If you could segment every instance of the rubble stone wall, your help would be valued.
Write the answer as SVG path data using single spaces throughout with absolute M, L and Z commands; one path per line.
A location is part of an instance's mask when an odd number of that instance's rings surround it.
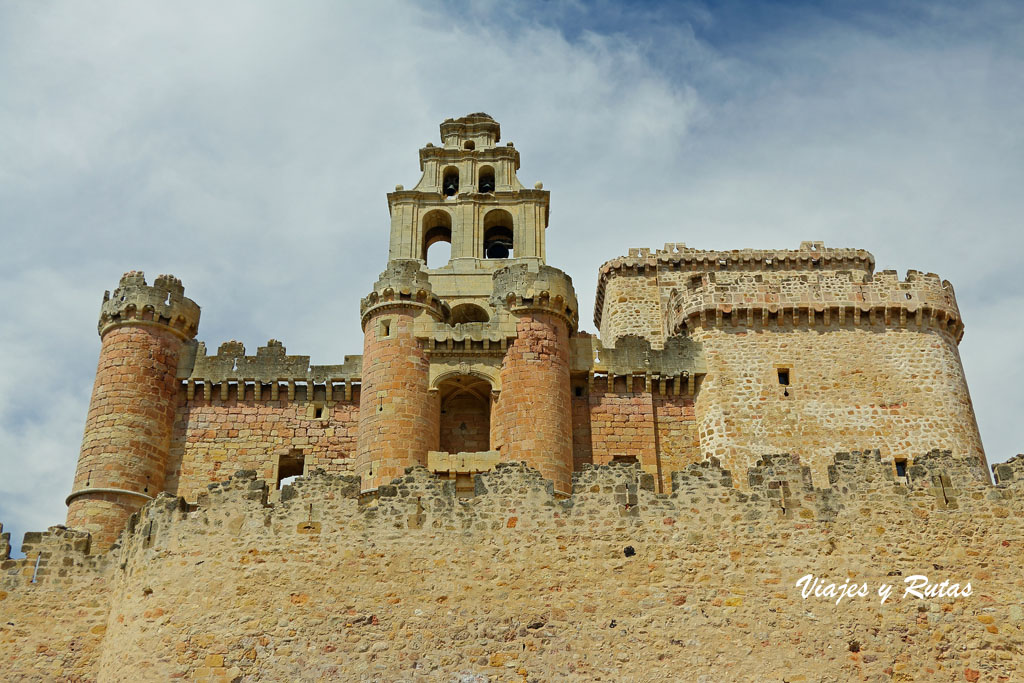
M 955 341 L 945 332 L 936 330 L 846 329 L 835 326 L 826 331 L 788 326 L 767 331 L 720 328 L 698 329 L 693 335 L 704 343 L 708 372 L 696 397 L 696 410 L 702 454 L 719 458 L 731 471 L 742 472 L 766 453 L 786 451 L 799 455 L 811 467 L 818 485 L 827 481 L 827 467 L 836 449 L 858 450 L 874 444 L 886 460 L 901 459 L 913 460 L 914 455 L 935 448 L 949 448 L 959 456 L 971 456 L 984 462 L 984 454 Z M 788 374 L 789 385 L 780 384 L 780 370 Z
M 1024 673 L 1024 578 L 1017 570 L 1024 542 L 1024 458 L 1009 461 L 997 487 L 986 483 L 979 461 L 939 451 L 921 455 L 900 482 L 876 451 L 838 454 L 828 468 L 829 488 L 813 487 L 809 469 L 790 455 L 764 456 L 747 472 L 747 490 L 734 488 L 733 474 L 711 459 L 674 474 L 672 494 L 657 494 L 654 476 L 633 465 L 590 466 L 573 476 L 573 497 L 559 501 L 550 482 L 522 464 L 506 463 L 476 478 L 475 498 L 457 499 L 454 485 L 416 467 L 378 491 L 378 499 L 360 503 L 358 478 L 316 472 L 283 489 L 280 502 L 269 505 L 267 484 L 248 471 L 210 489 L 194 508 L 171 496 L 161 496 L 133 517 L 120 543 L 105 555 L 89 555 L 86 536 L 58 528 L 27 538 L 25 560 L 0 559 L 0 660 L 11 679 L 84 680 L 381 679 L 545 680 L 697 680 L 712 667 L 717 678 L 732 680 L 1019 680 Z M 796 582 L 808 573 L 835 583 L 895 584 L 892 597 L 803 598 Z M 917 598 L 904 592 L 904 579 L 923 573 L 933 583 L 971 583 L 971 595 Z

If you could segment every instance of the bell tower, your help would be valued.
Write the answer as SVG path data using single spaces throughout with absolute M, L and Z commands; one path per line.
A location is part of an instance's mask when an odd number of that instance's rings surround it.
M 400 185 L 387 196 L 391 219 L 388 266 L 361 307 L 364 341 L 359 440 L 356 467 L 367 490 L 386 483 L 409 465 L 424 464 L 442 476 L 467 477 L 504 460 L 525 460 L 554 482 L 557 492 L 569 493 L 572 467 L 569 362 L 569 337 L 577 332 L 578 308 L 570 277 L 545 263 L 545 237 L 549 216 L 549 193 L 538 183 L 529 190 L 517 178 L 521 157 L 511 142 L 500 145 L 500 125 L 487 114 L 476 113 L 440 124 L 441 147 L 428 142 L 419 152 L 420 180 L 410 191 Z M 452 245 L 447 263 L 427 262 L 430 246 L 443 241 Z

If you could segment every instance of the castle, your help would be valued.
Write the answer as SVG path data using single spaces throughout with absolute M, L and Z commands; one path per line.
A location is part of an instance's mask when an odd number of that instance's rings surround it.
M 99 325 L 102 348 L 67 519 L 68 527 L 87 530 L 101 549 L 113 543 L 131 514 L 162 491 L 193 501 L 210 485 L 246 469 L 273 483 L 319 468 L 334 474 L 355 473 L 368 496 L 413 465 L 422 465 L 470 496 L 473 476 L 504 462 L 524 462 L 552 482 L 556 495 L 570 495 L 572 474 L 587 464 L 632 461 L 654 477 L 657 492 L 670 492 L 672 473 L 713 456 L 740 476 L 766 454 L 790 452 L 811 468 L 816 485 L 827 485 L 827 467 L 836 452 L 875 448 L 901 477 L 918 456 L 937 448 L 986 462 L 957 348 L 964 329 L 951 284 L 932 274 L 875 272 L 871 253 L 804 241 L 797 250 L 702 251 L 671 243 L 661 250 L 636 249 L 601 266 L 594 315 L 599 337 L 579 332 L 577 299 L 569 276 L 546 262 L 549 192 L 518 181 L 519 150 L 500 143 L 500 124 L 482 113 L 442 122 L 440 147 L 429 143 L 418 152 L 422 177 L 416 187 L 388 193 L 391 222 L 387 267 L 361 304 L 364 351 L 334 365 L 311 365 L 307 356 L 292 356 L 274 339 L 250 357 L 239 342 L 223 343 L 213 356 L 196 340 L 201 310 L 172 275 L 147 284 L 142 273 L 129 272 L 102 302 Z M 450 261 L 427 268 L 427 253 L 436 242 L 450 242 Z
M 806 242 L 796 251 L 699 251 L 675 243 L 655 252 L 640 248 L 601 267 L 595 313 L 599 337 L 579 332 L 576 297 L 569 276 L 545 262 L 548 192 L 517 182 L 518 151 L 500 142 L 497 122 L 475 114 L 441 124 L 442 145 L 422 148 L 420 184 L 388 194 L 392 220 L 387 267 L 361 303 L 364 351 L 335 365 L 312 365 L 273 340 L 250 357 L 238 342 L 224 343 L 213 356 L 196 340 L 201 312 L 176 278 L 129 272 L 101 304 L 100 359 L 66 524 L 24 535 L 23 558 L 11 557 L 10 534 L 0 533 L 0 663 L 9 680 L 102 681 L 416 680 L 537 682 L 555 680 L 1015 681 L 1024 678 L 1024 455 L 994 466 L 991 480 L 957 350 L 963 327 L 951 285 L 930 274 L 874 273 L 871 254 Z M 809 576 L 824 586 L 863 586 L 866 592 L 841 599 L 801 591 Z M 452 244 L 448 263 L 433 263 L 427 251 L 441 240 Z

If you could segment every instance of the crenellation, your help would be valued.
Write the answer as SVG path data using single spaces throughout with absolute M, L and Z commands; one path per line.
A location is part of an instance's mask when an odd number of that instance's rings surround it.
M 1004 462 L 992 466 L 993 474 L 997 485 L 1002 486 L 1024 486 L 1024 454 L 1019 454 Z
M 506 266 L 495 271 L 493 277 L 493 294 L 490 301 L 494 308 L 505 307 L 514 312 L 524 312 L 534 310 L 549 312 L 564 318 L 574 331 L 578 322 L 578 306 L 571 278 L 564 272 L 556 268 L 527 262 Z
M 547 263 L 550 196 L 541 183 L 528 190 L 517 178 L 520 155 L 491 116 L 479 112 L 441 123 L 441 144 L 422 147 L 417 186 L 388 193 L 390 227 L 387 265 L 359 306 L 364 352 L 321 366 L 272 339 L 249 356 L 240 341 L 223 342 L 213 354 L 197 337 L 199 309 L 175 277 L 128 272 L 100 307 L 101 354 L 65 526 L 25 535 L 25 557 L 12 559 L 9 536 L 0 530 L 0 654 L 9 678 L 49 680 L 273 680 L 379 678 L 562 680 L 677 679 L 714 666 L 728 680 L 826 678 L 833 680 L 1019 679 L 1020 583 L 1015 572 L 1024 540 L 1024 455 L 994 467 L 992 485 L 958 348 L 964 328 L 953 287 L 932 272 L 881 270 L 869 252 L 804 240 L 797 249 L 700 250 L 672 241 L 661 249 L 633 248 L 600 266 L 595 311 L 599 335 L 578 330 L 578 302 L 571 277 Z M 879 584 L 928 569 L 941 579 L 973 582 L 971 600 L 851 599 L 839 607 L 801 596 L 794 582 L 802 575 Z M 451 245 L 447 263 L 437 262 L 437 242 Z
M 185 339 L 192 339 L 197 333 L 200 315 L 199 305 L 184 296 L 184 287 L 180 280 L 170 275 L 159 275 L 151 286 L 147 285 L 143 271 L 130 271 L 123 275 L 118 286 L 112 293 L 108 291 L 104 293 L 98 326 L 98 331 L 101 337 L 109 330 L 123 324 L 151 323 L 164 325 Z

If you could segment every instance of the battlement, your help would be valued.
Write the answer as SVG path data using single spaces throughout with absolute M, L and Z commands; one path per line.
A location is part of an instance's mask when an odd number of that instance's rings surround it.
M 1005 462 L 996 464 L 992 467 L 995 480 L 997 485 L 1002 486 L 1018 486 L 1024 488 L 1024 454 L 1018 454 Z
M 571 332 L 575 332 L 578 322 L 578 306 L 571 277 L 559 269 L 530 262 L 512 264 L 494 271 L 494 287 L 491 302 L 495 308 L 504 307 L 513 312 L 536 310 L 552 313 L 561 317 L 567 321 Z
M 428 274 L 422 261 L 414 259 L 394 259 L 389 262 L 385 271 L 381 273 L 371 293 L 360 301 L 361 324 L 364 328 L 371 314 L 388 307 L 415 305 L 423 309 L 438 320 L 448 319 L 450 312 L 449 306 L 433 293 Z
M 48 583 L 67 583 L 81 575 L 98 574 L 107 568 L 111 558 L 111 554 L 90 554 L 92 538 L 88 532 L 73 530 L 60 525 L 50 527 L 46 532 L 26 532 L 21 548 L 24 558 L 10 559 L 9 534 L 3 534 L 0 544 L 0 585 L 9 589 L 25 584 Z
M 352 400 L 353 389 L 359 384 L 362 372 L 362 356 L 345 356 L 344 364 L 324 365 L 311 365 L 309 356 L 289 356 L 281 341 L 269 340 L 266 346 L 259 347 L 255 356 L 247 356 L 243 343 L 231 341 L 221 344 L 215 355 L 207 355 L 205 343 L 198 343 L 192 355 L 183 358 L 178 367 L 178 379 L 186 384 L 188 401 L 193 399 L 197 388 L 201 389 L 206 400 L 210 401 L 217 386 L 221 400 L 227 400 L 230 386 L 242 387 L 253 385 L 255 401 L 266 400 L 276 401 L 282 388 L 286 390 L 289 400 L 294 400 L 297 386 L 306 386 L 307 400 L 312 400 L 315 386 L 323 386 L 327 401 L 338 400 L 343 396 L 346 401 Z
M 731 271 L 758 272 L 769 278 L 795 271 L 857 271 L 869 275 L 873 272 L 875 262 L 872 253 L 860 249 L 826 248 L 823 242 L 804 241 L 797 250 L 748 249 L 720 251 L 689 248 L 683 243 L 666 243 L 663 248 L 653 252 L 648 248 L 630 248 L 627 255 L 607 261 L 600 267 L 594 313 L 595 324 L 601 329 L 608 283 L 614 276 L 690 272 L 697 273 Z
M 97 330 L 101 337 L 110 329 L 127 324 L 160 324 L 172 330 L 184 339 L 192 339 L 197 334 L 201 308 L 193 301 L 184 296 L 184 288 L 180 280 L 170 275 L 159 275 L 151 286 L 147 285 L 143 271 L 131 271 L 124 274 L 112 295 L 109 290 L 104 293 Z
M 927 327 L 945 330 L 959 342 L 964 330 L 952 285 L 935 274 L 911 270 L 902 281 L 895 271 L 883 271 L 874 275 L 853 271 L 822 273 L 794 273 L 783 279 L 768 280 L 755 273 L 741 272 L 708 272 L 693 277 L 686 287 L 672 291 L 669 307 L 669 327 L 677 331 L 698 326 L 764 326 L 789 324 L 815 326 L 877 324 L 902 327 Z
M 279 519 L 310 514 L 309 507 L 320 508 L 316 522 L 338 524 L 356 523 L 362 528 L 477 528 L 498 510 L 509 510 L 523 517 L 572 518 L 573 511 L 607 507 L 615 516 L 680 515 L 692 505 L 713 506 L 749 519 L 787 519 L 832 522 L 848 507 L 855 515 L 873 501 L 880 505 L 918 509 L 925 513 L 1021 504 L 1020 487 L 990 485 L 982 465 L 976 458 L 954 456 L 950 451 L 934 450 L 915 458 L 904 479 L 895 477 L 892 462 L 882 462 L 878 450 L 837 453 L 829 467 L 829 487 L 814 487 L 808 467 L 789 454 L 764 455 L 746 472 L 746 486 L 738 489 L 732 473 L 713 457 L 672 473 L 672 493 L 655 494 L 655 478 L 636 463 L 588 464 L 572 475 L 572 494 L 564 501 L 555 495 L 552 482 L 522 462 L 499 462 L 489 471 L 474 475 L 474 496 L 468 499 L 457 495 L 454 481 L 439 478 L 423 466 L 408 467 L 403 475 L 369 493 L 361 494 L 359 477 L 330 474 L 318 468 L 282 488 L 279 502 L 269 503 L 269 486 L 252 470 L 241 470 L 222 483 L 211 484 L 194 506 L 164 492 L 131 517 L 119 542 L 107 553 L 123 560 L 135 544 L 147 548 L 177 520 L 184 520 L 198 514 L 218 514 L 219 509 L 247 510 L 252 522 L 234 516 L 235 524 L 263 526 L 267 514 Z M 103 567 L 103 555 L 90 555 L 89 534 L 54 526 L 48 532 L 27 534 L 23 548 L 28 558 L 5 563 L 8 575 L 23 574 L 41 552 L 63 558 L 73 551 L 76 559 L 60 561 L 62 566 L 95 569 Z M 362 521 L 327 518 L 322 507 L 345 499 L 359 504 L 332 504 L 347 515 L 362 517 Z M 1014 472 L 1020 471 L 1020 456 L 1009 465 Z
M 701 343 L 685 337 L 671 337 L 661 349 L 655 349 L 647 339 L 634 335 L 627 335 L 619 338 L 614 347 L 605 347 L 598 337 L 579 335 L 570 340 L 571 362 L 570 366 L 572 374 L 586 374 L 592 389 L 594 378 L 602 375 L 608 377 L 608 387 L 614 387 L 614 377 L 643 377 L 647 392 L 668 393 L 694 395 L 697 376 L 707 373 L 707 368 Z

